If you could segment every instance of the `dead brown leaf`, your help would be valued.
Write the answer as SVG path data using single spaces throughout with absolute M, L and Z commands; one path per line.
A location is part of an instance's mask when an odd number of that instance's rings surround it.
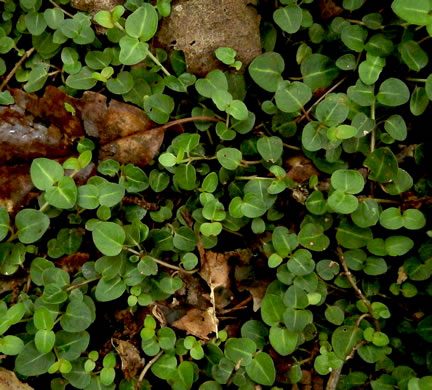
M 218 253 L 210 251 L 205 251 L 205 255 L 201 259 L 201 266 L 200 275 L 207 283 L 211 288 L 222 287 L 229 288 L 230 284 L 229 274 L 230 268 L 228 261 L 229 257 L 223 253 Z
M 220 65 L 214 54 L 214 50 L 220 47 L 231 47 L 237 51 L 237 58 L 247 66 L 253 59 L 261 53 L 261 47 L 259 27 L 260 18 L 255 8 L 249 5 L 254 1 L 242 0 L 178 0 L 173 2 L 171 16 L 162 19 L 160 28 L 156 36 L 157 43 L 168 50 L 172 49 L 184 51 L 188 72 L 203 75 L 216 68 Z
M 397 281 L 396 283 L 400 285 L 401 284 L 408 279 L 408 276 L 405 271 L 404 266 L 400 266 L 398 270 L 398 276 Z
M 27 384 L 20 381 L 19 381 L 14 372 L 8 370 L 4 368 L 0 367 L 0 390 L 32 390 L 33 388 Z
M 209 308 L 205 311 L 200 310 L 195 308 L 192 308 L 182 317 L 178 320 L 172 323 L 172 326 L 182 330 L 186 330 L 187 334 L 193 335 L 203 340 L 209 340 L 208 335 L 213 332 L 217 332 L 217 325 L 214 320 L 214 316 L 212 313 L 213 308 Z
M 321 11 L 321 19 L 326 20 L 330 19 L 342 13 L 343 12 L 343 8 L 339 6 L 332 0 L 320 0 L 319 6 Z
M 288 169 L 287 176 L 291 179 L 296 183 L 301 184 L 308 182 L 310 177 L 313 175 L 319 175 L 318 171 L 313 164 L 311 160 L 307 159 L 304 155 L 298 155 L 291 157 L 285 161 L 285 167 Z
M 119 355 L 121 360 L 121 368 L 126 380 L 134 378 L 143 367 L 146 359 L 141 358 L 138 349 L 134 345 L 127 341 L 118 339 L 112 339 L 114 347 Z
M 110 10 L 116 6 L 125 3 L 121 0 L 71 0 L 71 7 L 94 14 L 101 10 Z
M 29 165 L 25 164 L 19 164 L 21 165 L 7 166 L 0 166 L 0 206 L 4 207 L 10 214 L 16 211 L 20 205 L 25 204 L 30 192 L 33 187 L 29 172 Z

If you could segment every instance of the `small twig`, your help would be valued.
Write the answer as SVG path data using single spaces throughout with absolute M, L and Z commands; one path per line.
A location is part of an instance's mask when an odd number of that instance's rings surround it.
M 341 264 L 344 270 L 345 275 L 347 279 L 351 285 L 354 289 L 356 293 L 362 301 L 368 310 L 369 314 L 374 318 L 375 326 L 377 331 L 380 331 L 380 325 L 378 320 L 373 317 L 373 310 L 371 304 L 357 285 L 353 278 L 351 273 L 349 270 L 345 260 L 343 252 L 340 246 L 338 246 L 337 249 L 338 256 Z
M 59 9 L 66 15 L 72 18 L 73 18 L 74 15 L 73 15 L 59 6 L 54 0 L 49 0 L 49 1 L 54 7 Z
M 251 296 L 249 296 L 249 297 L 242 301 L 232 308 L 224 310 L 221 311 L 221 314 L 226 314 L 230 313 L 234 311 L 245 309 L 247 304 L 254 298 Z
M 291 145 L 284 143 L 283 142 L 283 146 L 288 149 L 299 151 L 303 150 L 299 147 Z
M 157 210 L 161 207 L 156 203 L 149 202 L 144 199 L 140 198 L 136 196 L 132 197 L 133 196 L 127 196 L 122 199 L 123 203 L 129 204 L 133 204 L 137 205 L 146 210 L 155 211 Z
M 100 277 L 97 277 L 90 279 L 84 281 L 76 284 L 74 284 L 68 287 L 65 291 L 68 292 L 77 288 L 79 288 L 92 282 L 95 281 L 99 280 L 102 277 L 98 276 Z
M 183 118 L 169 122 L 161 126 L 151 129 L 153 130 L 166 129 L 173 126 L 178 125 L 185 123 L 198 121 L 200 122 L 204 122 L 208 121 L 213 122 L 219 122 L 224 121 L 215 117 L 201 116 L 196 116 L 194 117 Z
M 339 381 L 343 366 L 345 362 L 353 357 L 355 353 L 362 345 L 366 344 L 366 340 L 361 340 L 360 342 L 355 345 L 351 351 L 345 358 L 345 359 L 342 364 L 341 367 L 331 372 L 329 379 L 326 386 L 326 390 L 335 390 L 337 387 Z
M 14 67 L 5 78 L 0 86 L 0 93 L 20 67 L 25 60 L 35 51 L 35 48 L 30 48 L 32 49 L 27 50 Z
M 157 355 L 156 355 L 146 364 L 141 373 L 139 377 L 137 385 L 138 385 L 137 388 L 140 388 L 140 386 L 139 386 L 142 382 L 146 374 L 151 367 L 161 356 L 164 352 L 162 349 L 161 351 L 159 351 Z
M 310 113 L 314 107 L 318 104 L 328 95 L 332 92 L 344 82 L 348 77 L 349 76 L 346 76 L 340 80 L 333 86 L 322 95 L 318 100 L 314 102 L 304 114 L 296 120 L 296 123 L 299 123 L 305 119 Z

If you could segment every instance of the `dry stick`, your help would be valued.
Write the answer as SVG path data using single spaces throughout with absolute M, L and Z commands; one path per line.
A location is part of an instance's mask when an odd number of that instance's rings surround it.
M 322 101 L 326 96 L 332 92 L 344 82 L 348 77 L 349 76 L 346 76 L 340 80 L 332 87 L 321 96 L 317 101 L 313 103 L 311 107 L 298 119 L 296 121 L 297 125 L 299 123 L 306 118 L 307 118 L 310 113 L 314 107 Z
M 158 354 L 151 359 L 143 369 L 139 377 L 137 385 L 141 384 L 147 372 L 151 367 L 160 357 L 164 352 L 162 349 Z
M 249 297 L 242 301 L 232 308 L 221 311 L 221 314 L 227 314 L 231 312 L 243 309 L 245 309 L 247 304 L 254 298 L 251 296 L 249 296 Z
M 8 83 L 22 64 L 35 50 L 35 48 L 32 48 L 27 51 L 24 54 L 14 67 L 9 73 L 4 80 L 0 86 L 0 93 L 3 89 Z
M 206 122 L 204 121 L 219 122 L 224 121 L 222 120 L 214 117 L 204 116 L 194 116 L 196 117 L 192 117 L 184 118 L 180 119 L 169 122 L 159 127 L 151 129 L 152 130 L 166 129 L 173 126 L 185 123 L 199 121 Z
M 339 381 L 343 366 L 345 362 L 353 357 L 355 353 L 362 345 L 366 344 L 366 340 L 361 340 L 359 343 L 354 346 L 350 353 L 345 359 L 342 364 L 341 367 L 331 372 L 329 379 L 326 386 L 326 390 L 335 390 L 337 387 Z
M 341 264 L 344 270 L 344 272 L 349 282 L 354 289 L 356 293 L 360 298 L 365 305 L 368 310 L 369 314 L 374 318 L 375 326 L 377 331 L 380 331 L 380 325 L 378 320 L 373 317 L 373 310 L 371 304 L 367 298 L 364 295 L 354 280 L 350 271 L 349 270 L 344 257 L 342 249 L 338 245 L 337 250 L 338 256 Z
M 73 15 L 59 6 L 59 5 L 52 0 L 49 0 L 50 3 L 55 7 L 59 9 L 66 15 L 72 18 L 73 18 L 74 15 Z

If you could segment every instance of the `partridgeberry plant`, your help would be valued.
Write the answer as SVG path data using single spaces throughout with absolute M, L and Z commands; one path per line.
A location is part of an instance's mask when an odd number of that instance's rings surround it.
M 432 295 L 432 252 L 429 118 L 432 95 L 432 75 L 429 59 L 432 31 L 432 1 L 302 0 L 257 1 L 263 52 L 248 65 L 239 60 L 236 49 L 224 46 L 213 48 L 221 67 L 199 77 L 188 72 L 182 51 L 167 51 L 154 44 L 159 25 L 178 2 L 129 0 L 108 10 L 79 12 L 65 0 L 8 0 L 0 2 L 0 109 L 15 105 L 13 86 L 33 94 L 52 84 L 74 97 L 91 90 L 138 107 L 162 130 L 183 123 L 178 133 L 168 131 L 159 151 L 146 167 L 99 158 L 98 138 L 76 138 L 76 156 L 53 159 L 41 156 L 32 160 L 28 170 L 37 195 L 19 211 L 0 207 L 0 273 L 3 281 L 15 281 L 17 288 L 0 290 L 0 364 L 36 389 L 131 389 L 170 388 L 175 390 L 278 389 L 315 385 L 330 390 L 369 389 L 431 390 L 432 384 L 432 313 L 429 302 Z M 78 117 L 80 107 L 64 103 L 71 116 Z

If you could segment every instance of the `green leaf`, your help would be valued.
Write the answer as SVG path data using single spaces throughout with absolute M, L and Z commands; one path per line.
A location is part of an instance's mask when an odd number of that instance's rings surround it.
M 301 64 L 301 73 L 304 78 L 304 83 L 308 85 L 312 90 L 319 88 L 324 88 L 328 87 L 337 76 L 339 74 L 339 70 L 334 64 L 330 58 L 321 54 L 312 54 L 304 59 Z
M 264 323 L 270 326 L 276 326 L 283 322 L 283 313 L 286 307 L 283 302 L 282 298 L 276 295 L 267 293 L 264 298 L 262 302 L 261 309 L 261 313 L 262 319 Z
M 307 250 L 303 249 L 298 249 L 300 250 L 295 251 L 292 257 L 288 260 L 287 264 L 288 270 L 297 276 L 301 276 L 309 274 L 315 269 L 315 263 L 312 258 L 312 254 Z
M 272 358 L 268 354 L 264 352 L 259 352 L 254 358 L 250 364 L 245 368 L 248 375 L 252 380 L 259 384 L 266 386 L 270 386 L 274 383 L 276 376 L 276 372 Z
M 355 249 L 360 248 L 364 246 L 373 238 L 372 231 L 368 228 L 361 228 L 355 225 L 351 224 L 348 220 L 343 220 L 337 228 L 336 238 L 339 244 L 345 248 L 351 249 Z
M 307 209 L 311 214 L 318 215 L 322 215 L 326 213 L 327 209 L 327 204 L 321 191 L 313 191 L 306 200 L 305 205 Z
M 50 352 L 53 348 L 55 343 L 55 334 L 52 330 L 48 330 L 42 329 L 36 332 L 34 341 L 37 349 L 40 353 L 46 353 Z
M 149 52 L 149 46 L 148 44 L 137 39 L 132 37 L 124 36 L 119 40 L 120 49 L 119 60 L 122 64 L 127 65 L 133 65 L 137 64 L 142 61 L 146 58 Z
M 9 105 L 14 103 L 15 101 L 15 100 L 9 91 L 2 91 L 4 92 L 0 92 L 0 105 Z M 2 74 L 1 69 L 1 60 L 0 63 L 0 74 Z
M 197 185 L 196 171 L 195 167 L 191 164 L 181 164 L 175 168 L 175 173 L 174 178 L 175 182 L 179 185 L 179 187 L 185 190 L 193 190 Z
M 9 231 L 9 215 L 6 209 L 1 206 L 0 207 L 0 241 L 2 241 L 7 235 Z
M 54 319 L 51 313 L 48 308 L 44 306 L 40 306 L 34 313 L 33 321 L 36 328 L 36 329 L 41 330 L 41 329 L 50 330 L 53 328 L 54 323 Z
M 319 103 L 316 109 L 316 116 L 318 120 L 324 123 L 329 126 L 336 126 L 342 123 L 348 117 L 349 109 L 348 105 L 346 103 L 346 95 L 342 94 L 334 94 L 326 97 L 323 101 Z
M 324 234 L 324 230 L 321 225 L 310 223 L 306 223 L 301 229 L 298 235 L 298 240 L 300 244 L 307 248 L 311 250 L 318 251 L 323 251 L 329 246 L 330 242 L 329 238 Z
M 172 386 L 173 390 L 191 390 L 194 380 L 194 364 L 188 361 L 183 361 L 178 367 L 176 372 L 173 376 L 170 381 L 173 385 Z
M 118 204 L 123 198 L 125 194 L 125 189 L 122 185 L 115 183 L 107 182 L 103 182 L 96 187 L 99 193 L 99 203 L 104 206 L 112 207 Z
M 238 149 L 232 148 L 221 148 L 217 153 L 217 158 L 220 164 L 226 169 L 231 170 L 235 170 L 239 165 L 242 160 L 242 154 Z
M 429 102 L 429 101 L 425 88 L 416 86 L 413 91 L 411 95 L 410 104 L 410 109 L 412 114 L 416 116 L 419 116 L 423 114 L 428 106 Z
M 414 4 L 409 0 L 394 0 L 391 6 L 394 12 L 401 18 L 412 24 L 424 25 L 428 25 L 432 24 L 432 15 L 430 14 L 432 10 L 432 3 L 428 0 L 417 0 Z
M 285 67 L 284 61 L 282 57 L 279 53 L 271 52 L 267 52 L 256 57 L 249 66 L 248 71 L 255 83 L 268 92 L 276 92 L 279 84 L 283 80 L 281 74 Z
M 176 372 L 177 360 L 175 356 L 165 353 L 152 365 L 151 370 L 154 375 L 161 379 L 168 380 L 173 377 Z
M 175 232 L 173 242 L 174 246 L 178 249 L 184 251 L 192 251 L 194 250 L 196 246 L 197 240 L 196 236 L 192 229 L 182 226 Z
M 368 55 L 366 61 L 362 61 L 359 65 L 359 75 L 360 79 L 364 84 L 369 85 L 374 84 L 378 79 L 382 71 L 385 64 L 385 59 L 381 58 L 382 57 L 376 56 Z
M 391 150 L 387 147 L 382 147 L 377 149 L 368 156 L 365 160 L 363 164 L 370 169 L 369 179 L 382 183 L 390 182 L 391 180 L 395 179 L 398 173 L 398 163 L 396 157 Z
M 68 176 L 63 176 L 59 181 L 57 185 L 53 186 L 46 191 L 45 196 L 46 201 L 52 206 L 62 209 L 68 209 L 72 208 L 75 204 L 77 200 L 77 195 L 78 193 L 76 185 L 73 179 Z
M 224 73 L 217 69 L 208 73 L 205 78 L 199 79 L 195 82 L 195 87 L 198 93 L 203 96 L 208 98 L 212 98 L 215 93 L 220 90 L 227 91 L 228 89 L 228 84 L 227 79 Z
M 399 141 L 404 141 L 407 136 L 407 127 L 404 120 L 402 116 L 396 114 L 391 116 L 385 121 L 384 128 L 389 135 L 395 139 Z
M 366 29 L 361 26 L 357 25 L 346 25 L 342 30 L 341 35 L 341 39 L 344 44 L 350 49 L 356 52 L 361 52 L 364 48 L 364 44 L 368 34 Z
M 64 15 L 60 8 L 49 8 L 45 10 L 43 14 L 45 21 L 50 28 L 54 30 L 59 28 L 63 22 L 64 20 Z
M 276 104 L 281 111 L 291 113 L 299 111 L 312 97 L 312 92 L 309 86 L 304 83 L 295 81 L 295 82 L 283 81 L 278 84 L 275 96 Z
M 273 14 L 273 19 L 278 26 L 284 31 L 290 34 L 297 32 L 300 28 L 302 21 L 303 14 L 301 8 L 297 5 L 287 5 L 289 6 L 278 8 Z
M 385 248 L 388 255 L 393 256 L 401 256 L 405 254 L 411 250 L 414 246 L 413 240 L 408 237 L 404 236 L 392 236 L 385 239 Z
M 43 14 L 33 11 L 26 14 L 25 15 L 24 20 L 27 28 L 32 35 L 35 36 L 41 35 L 45 30 L 47 26 L 45 19 Z
M 6 355 L 17 355 L 22 351 L 24 347 L 24 343 L 23 342 L 19 337 L 11 335 L 8 335 L 0 339 L 0 352 Z
M 408 229 L 411 230 L 417 230 L 423 228 L 426 224 L 426 219 L 424 215 L 420 210 L 414 209 L 408 209 L 404 211 L 403 216 L 403 226 Z
M 235 62 L 235 58 L 237 54 L 235 50 L 229 47 L 220 47 L 215 50 L 215 54 L 218 59 L 219 60 L 223 63 L 227 65 L 231 65 Z
M 240 365 L 244 367 L 250 364 L 252 360 L 253 355 L 256 351 L 257 347 L 254 341 L 247 338 L 229 338 L 225 344 L 225 356 L 236 364 L 241 360 Z
M 101 10 L 94 15 L 94 21 L 103 27 L 104 27 L 109 29 L 114 28 L 114 24 L 111 13 L 107 10 Z
M 156 93 L 145 98 L 144 103 L 144 108 L 146 112 L 150 119 L 159 124 L 163 124 L 168 122 L 171 113 L 174 109 L 175 105 L 173 98 L 167 95 L 160 93 Z
M 325 311 L 326 320 L 335 325 L 340 325 L 343 323 L 344 319 L 344 312 L 339 306 L 336 305 L 332 306 L 328 306 Z
M 134 85 L 134 81 L 132 76 L 130 72 L 123 71 L 118 73 L 116 78 L 111 78 L 107 81 L 106 85 L 108 90 L 113 93 L 121 95 L 128 93 L 132 89 Z
M 286 356 L 290 355 L 296 350 L 298 342 L 299 336 L 298 332 L 291 332 L 287 329 L 274 326 L 270 328 L 269 339 L 271 345 L 279 355 Z
M 361 106 L 366 106 L 364 107 L 370 106 L 374 103 L 375 99 L 373 86 L 368 85 L 364 84 L 361 80 L 357 80 L 356 84 L 354 86 L 350 86 L 347 90 L 348 97 L 357 104 Z
M 377 97 L 378 102 L 386 106 L 391 106 L 393 107 L 405 104 L 410 99 L 410 93 L 408 88 L 404 82 L 399 79 L 393 78 L 389 78 L 380 85 Z
M 123 244 L 125 240 L 125 233 L 122 227 L 116 223 L 110 222 L 101 222 L 97 224 L 92 232 L 92 235 L 95 246 L 105 255 L 110 256 L 115 256 L 119 254 L 123 248 Z
M 144 3 L 142 6 L 135 10 L 132 14 L 127 17 L 125 25 L 125 29 L 127 34 L 132 37 L 139 39 L 143 41 L 147 41 L 151 39 L 157 31 L 158 23 L 158 15 L 156 11 L 152 5 L 148 3 Z
M 331 177 L 331 183 L 334 188 L 341 191 L 345 192 L 349 194 L 356 194 L 362 191 L 364 186 L 364 179 L 362 175 L 356 170 L 341 169 L 334 172 Z
M 396 230 L 402 228 L 404 224 L 404 220 L 402 216 L 399 208 L 391 207 L 382 212 L 379 219 L 380 223 L 384 228 L 392 230 Z
M 48 228 L 50 223 L 50 220 L 48 216 L 37 210 L 29 209 L 26 209 L 19 211 L 15 218 L 15 223 L 18 229 L 18 238 L 21 242 L 25 244 L 29 244 L 37 241 L 41 238 Z
M 352 349 L 362 338 L 362 330 L 355 326 L 341 326 L 334 331 L 332 335 L 331 342 L 335 353 L 339 358 L 344 359 L 350 353 Z
M 242 101 L 238 100 L 233 100 L 232 102 L 228 104 L 225 111 L 236 119 L 240 121 L 243 121 L 248 119 L 249 111 L 248 113 L 247 107 Z
M 297 237 L 294 233 L 290 234 L 288 229 L 282 226 L 278 226 L 273 230 L 272 237 L 272 243 L 277 253 L 282 257 L 287 257 L 298 245 Z
M 44 353 L 40 353 L 37 349 L 33 341 L 24 345 L 24 349 L 20 352 L 15 361 L 15 371 L 20 374 L 26 376 L 36 376 L 44 374 L 48 371 L 48 369 L 55 361 L 55 357 L 52 352 Z
M 81 90 L 90 90 L 96 85 L 97 81 L 93 76 L 93 70 L 87 67 L 82 67 L 78 73 L 69 75 L 66 80 L 66 85 L 71 88 Z
M 365 228 L 376 225 L 378 221 L 380 215 L 378 203 L 373 199 L 367 199 L 360 202 L 356 210 L 351 215 L 352 220 L 357 226 L 361 228 Z
M 368 275 L 374 276 L 381 275 L 386 273 L 388 268 L 386 262 L 383 258 L 371 256 L 367 258 L 363 271 Z
M 274 136 L 268 137 L 264 136 L 259 139 L 257 143 L 257 148 L 262 158 L 266 161 L 270 161 L 274 163 L 280 158 L 283 152 L 283 143 L 281 138 Z
M 306 310 L 299 310 L 291 307 L 287 307 L 283 313 L 284 323 L 288 330 L 295 332 L 299 332 L 303 331 L 307 324 L 312 323 L 313 319 L 312 311 Z
M 412 40 L 408 40 L 400 44 L 399 49 L 402 59 L 409 68 L 414 71 L 418 72 L 427 65 L 428 61 L 429 61 L 428 54 L 422 49 L 418 43 Z
M 98 283 L 96 287 L 95 294 L 96 299 L 100 302 L 106 302 L 114 300 L 118 298 L 123 294 L 126 289 L 126 285 L 119 275 L 113 278 L 107 281 L 105 279 L 101 279 Z
M 63 329 L 68 332 L 80 332 L 88 328 L 92 322 L 92 318 L 90 309 L 87 304 L 82 301 L 74 300 L 68 304 L 65 314 L 61 318 L 60 323 Z
M 60 164 L 56 161 L 45 158 L 36 158 L 32 163 L 30 169 L 30 173 L 33 183 L 38 189 L 43 190 L 47 190 L 49 189 L 62 178 L 64 174 L 64 170 Z

